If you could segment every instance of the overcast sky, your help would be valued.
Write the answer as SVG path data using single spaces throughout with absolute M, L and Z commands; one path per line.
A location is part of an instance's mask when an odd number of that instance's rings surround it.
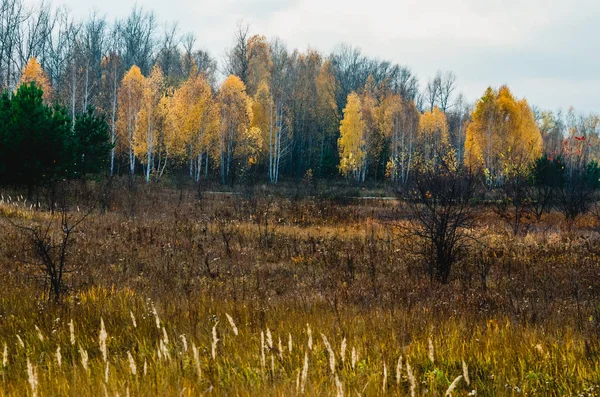
M 328 54 L 337 44 L 344 42 L 360 47 L 364 54 L 393 61 L 409 67 L 417 74 L 422 86 L 438 69 L 455 71 L 459 87 L 470 102 L 478 98 L 488 85 L 508 84 L 516 96 L 527 98 L 531 103 L 550 110 L 572 106 L 583 112 L 600 111 L 600 3 L 596 0 L 294 0 L 138 0 L 137 5 L 154 11 L 160 24 L 178 22 L 182 32 L 193 31 L 198 37 L 198 46 L 206 49 L 220 60 L 226 48 L 230 46 L 237 21 L 242 19 L 250 24 L 252 32 L 283 39 L 290 49 L 311 47 Z M 125 17 L 136 3 L 124 0 L 54 0 L 55 5 L 66 4 L 77 17 L 85 18 L 94 9 L 111 19 Z

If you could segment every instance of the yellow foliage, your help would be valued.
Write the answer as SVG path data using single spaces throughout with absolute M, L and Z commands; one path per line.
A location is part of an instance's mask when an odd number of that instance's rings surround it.
M 517 101 L 507 87 L 503 86 L 498 91 L 488 88 L 481 99 L 477 103 L 472 115 L 472 120 L 467 129 L 465 149 L 466 149 L 466 161 L 469 166 L 484 169 L 488 175 L 492 183 L 502 174 L 505 167 L 517 164 L 523 167 L 542 154 L 542 137 L 530 107 L 525 99 Z
M 189 78 L 175 92 L 172 99 L 168 120 L 170 129 L 165 141 L 170 155 L 182 161 L 196 157 L 201 153 L 205 152 L 218 133 L 220 123 L 219 119 L 218 108 L 214 100 L 210 86 L 204 75 L 190 74 Z
M 142 107 L 145 87 L 145 79 L 138 67 L 134 65 L 124 76 L 118 92 L 118 117 L 116 125 L 116 129 L 118 138 L 116 145 L 117 152 L 123 153 L 128 151 L 133 152 L 134 144 L 134 137 L 136 126 L 138 122 L 139 113 Z
M 256 127 L 251 127 L 244 136 L 243 149 L 242 153 L 247 159 L 247 166 L 249 167 L 257 163 L 259 158 L 261 154 L 260 150 L 264 143 L 264 139 L 262 133 L 260 129 Z
M 273 128 L 275 121 L 275 113 L 273 108 L 274 104 L 268 85 L 263 81 L 260 85 L 252 103 L 252 119 L 251 126 L 257 130 L 261 137 L 261 143 L 260 152 L 263 154 L 268 153 L 269 149 L 268 145 L 271 133 L 274 133 Z
M 360 176 L 360 171 L 366 156 L 364 135 L 365 123 L 362 116 L 360 97 L 354 92 L 349 94 L 347 104 L 343 111 L 344 115 L 340 125 L 340 137 L 338 141 L 338 147 L 340 155 L 340 172 L 345 175 L 351 174 L 357 178 Z
M 380 129 L 386 137 L 393 137 L 394 133 L 398 133 L 400 126 L 402 114 L 402 108 L 403 104 L 400 95 L 391 94 L 383 97 L 378 108 L 378 120 Z
M 133 140 L 133 147 L 135 155 L 145 164 L 151 162 L 153 153 L 156 150 L 158 137 L 164 126 L 164 118 L 165 114 L 160 105 L 162 99 L 165 95 L 166 87 L 164 74 L 159 66 L 155 66 L 150 76 L 144 80 L 143 97 L 140 111 L 136 122 Z
M 53 91 L 48 77 L 44 70 L 35 57 L 31 57 L 27 63 L 22 72 L 20 83 L 20 85 L 35 82 L 37 87 L 43 90 L 43 98 L 44 102 L 49 103 L 53 95 Z
M 380 130 L 379 111 L 379 104 L 376 96 L 377 94 L 377 88 L 373 76 L 369 75 L 366 82 L 360 99 L 361 103 L 362 117 L 365 124 L 365 128 L 363 132 L 364 148 L 366 152 L 365 164 L 362 166 L 366 167 L 366 162 L 370 159 L 377 159 L 383 147 L 383 140 L 382 131 Z M 363 170 L 363 178 L 366 171 L 365 167 Z
M 237 76 L 231 74 L 223 83 L 220 88 L 218 96 L 218 101 L 220 106 L 221 124 L 218 148 L 219 152 L 216 158 L 222 167 L 222 176 L 225 180 L 229 178 L 229 169 L 234 158 L 240 159 L 247 158 L 240 163 L 247 164 L 250 157 L 259 150 L 260 140 L 256 139 L 260 134 L 259 128 L 251 128 L 251 122 L 253 118 L 252 103 L 251 98 L 247 95 L 245 86 L 241 79 Z
M 433 160 L 443 149 L 443 147 L 449 143 L 449 137 L 448 126 L 445 113 L 435 106 L 432 111 L 427 111 L 421 115 L 419 125 L 420 140 L 422 153 L 425 157 L 425 160 Z

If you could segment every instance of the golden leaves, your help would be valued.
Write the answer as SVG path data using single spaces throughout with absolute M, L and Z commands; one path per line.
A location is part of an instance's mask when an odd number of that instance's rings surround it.
M 468 125 L 465 148 L 467 153 L 466 160 L 469 165 L 487 169 L 491 179 L 496 178 L 503 169 L 505 163 L 511 164 L 515 163 L 526 164 L 540 155 L 542 150 L 542 137 L 530 107 L 526 100 L 516 100 L 508 87 L 503 86 L 498 91 L 488 88 L 482 97 L 477 103 L 472 115 L 473 121 Z
M 118 144 L 116 148 L 119 151 L 133 150 L 135 129 L 138 121 L 138 115 L 142 107 L 145 87 L 145 79 L 138 67 L 134 65 L 125 75 L 122 80 L 118 93 L 118 119 L 116 125 L 117 133 L 119 137 Z
M 219 139 L 219 147 L 220 153 L 226 152 L 229 156 L 234 155 L 238 157 L 250 157 L 258 149 L 253 145 L 260 144 L 254 139 L 258 136 L 256 129 L 252 130 L 250 125 L 253 118 L 252 99 L 247 95 L 245 85 L 239 77 L 231 74 L 223 83 L 219 91 L 218 100 L 220 105 L 221 121 L 221 127 Z
M 432 111 L 427 111 L 421 115 L 419 123 L 419 130 L 421 141 L 421 150 L 426 160 L 430 160 L 442 152 L 444 147 L 448 145 L 449 141 L 449 131 L 445 113 L 435 106 Z
M 53 95 L 53 91 L 48 77 L 44 70 L 35 57 L 31 57 L 27 63 L 22 72 L 21 78 L 20 85 L 24 84 L 28 84 L 34 82 L 38 88 L 43 89 L 43 98 L 44 102 L 48 103 L 51 99 Z
M 356 177 L 360 172 L 362 166 L 366 155 L 364 148 L 364 140 L 363 135 L 365 127 L 365 123 L 362 116 L 361 103 L 359 96 L 354 92 L 349 94 L 347 104 L 343 111 L 344 115 L 340 125 L 340 137 L 338 141 L 338 146 L 340 154 L 340 172 L 345 175 L 354 174 Z
M 160 67 L 155 65 L 150 76 L 143 80 L 143 93 L 141 106 L 136 122 L 133 140 L 133 149 L 135 154 L 139 159 L 146 164 L 151 162 L 153 153 L 156 150 L 157 142 L 160 133 L 163 129 L 165 118 L 165 114 L 161 105 L 161 99 L 165 97 L 166 87 L 165 77 Z
M 176 157 L 183 158 L 187 156 L 195 157 L 206 150 L 219 130 L 219 118 L 217 106 L 213 98 L 212 91 L 209 84 L 203 75 L 191 75 L 180 88 L 176 90 L 171 101 L 169 116 L 169 127 L 166 139 L 170 154 Z

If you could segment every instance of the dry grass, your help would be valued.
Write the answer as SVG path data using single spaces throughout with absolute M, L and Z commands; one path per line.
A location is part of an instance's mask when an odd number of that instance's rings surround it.
M 512 238 L 491 210 L 484 209 L 480 228 L 472 231 L 479 241 L 454 271 L 450 285 L 430 285 L 419 258 L 411 253 L 412 242 L 398 234 L 397 222 L 401 222 L 403 209 L 394 201 L 356 201 L 340 204 L 333 200 L 276 198 L 269 207 L 265 194 L 205 195 L 199 202 L 194 191 L 179 192 L 157 187 L 138 187 L 133 218 L 127 192 L 116 190 L 108 213 L 95 213 L 81 226 L 68 260 L 75 270 L 67 279 L 71 292 L 60 306 L 48 302 L 43 282 L 26 239 L 7 225 L 0 231 L 2 282 L 0 293 L 0 354 L 6 346 L 0 381 L 0 395 L 134 395 L 299 395 L 402 395 L 447 395 L 595 395 L 600 392 L 600 283 L 595 223 L 587 217 L 572 234 L 561 232 L 559 219 L 552 214 L 542 225 L 533 225 L 527 235 Z M 0 206 L 1 212 L 15 222 L 48 222 L 49 213 L 30 210 L 21 203 Z M 259 227 L 268 207 L 268 227 Z M 71 341 L 70 321 L 75 333 Z

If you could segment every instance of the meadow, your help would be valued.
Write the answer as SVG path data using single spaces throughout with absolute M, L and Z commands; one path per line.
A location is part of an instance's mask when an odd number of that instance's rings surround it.
M 447 285 L 430 279 L 417 245 L 424 244 L 406 232 L 407 206 L 401 201 L 371 197 L 390 194 L 385 189 L 362 191 L 356 188 L 330 189 L 304 182 L 284 189 L 256 186 L 225 192 L 141 183 L 132 186 L 118 179 L 114 186 L 72 184 L 67 213 L 34 207 L 18 192 L 2 191 L 0 249 L 0 396 L 94 396 L 299 395 L 502 396 L 543 395 L 594 396 L 600 394 L 600 239 L 598 219 L 590 213 L 568 226 L 558 213 L 545 214 L 541 221 L 528 220 L 522 233 L 515 235 L 490 203 L 480 203 L 472 242 L 454 267 Z M 52 247 L 62 242 L 61 215 L 76 222 L 93 209 L 74 229 L 65 251 L 64 288 L 59 302 L 54 300 L 39 251 L 28 230 L 45 230 Z

